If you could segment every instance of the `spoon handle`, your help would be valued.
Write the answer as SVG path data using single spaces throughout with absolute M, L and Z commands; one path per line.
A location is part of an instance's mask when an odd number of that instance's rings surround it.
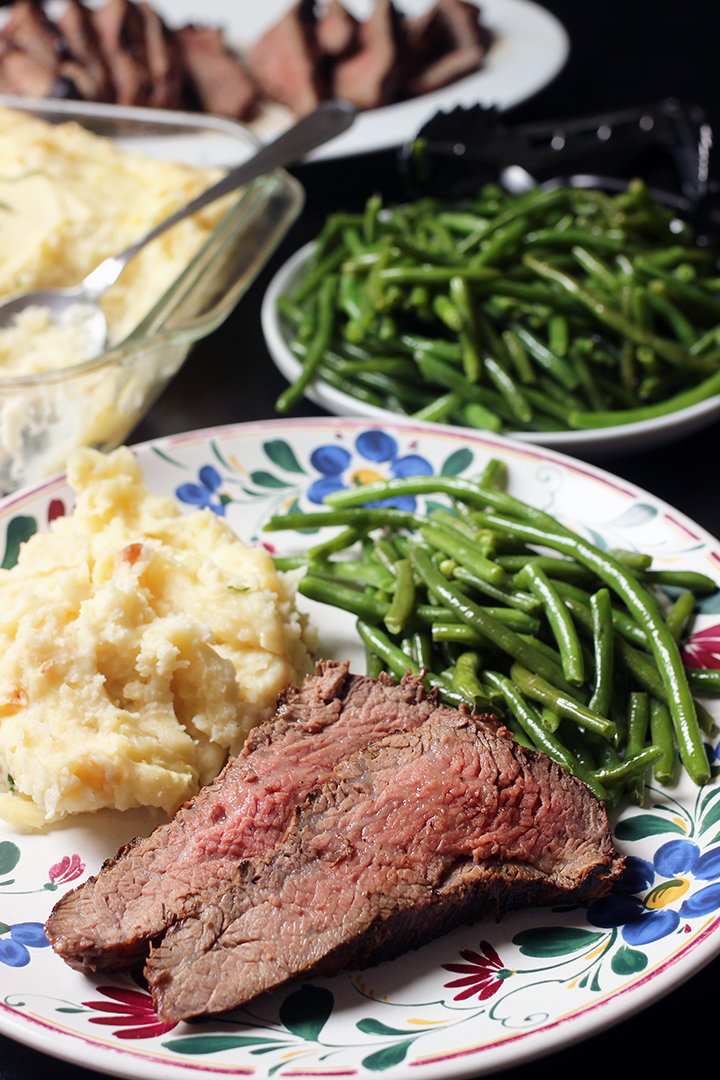
M 154 227 L 151 231 L 123 251 L 99 264 L 83 282 L 83 291 L 92 299 L 96 299 L 115 282 L 128 261 L 148 243 L 180 221 L 197 212 L 217 199 L 258 177 L 297 160 L 315 148 L 348 129 L 356 115 L 356 108 L 346 101 L 327 101 L 300 120 L 271 143 L 260 148 L 250 159 L 231 170 L 217 183 Z

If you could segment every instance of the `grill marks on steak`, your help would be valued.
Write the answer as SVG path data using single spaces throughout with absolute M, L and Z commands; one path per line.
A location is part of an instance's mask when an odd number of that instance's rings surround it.
M 284 839 L 262 865 L 243 864 L 231 889 L 203 903 L 195 914 L 177 923 L 152 952 L 145 971 L 160 1019 L 173 1020 L 230 1009 L 301 974 L 325 975 L 390 959 L 461 923 L 526 905 L 585 902 L 608 891 L 623 865 L 614 850 L 604 809 L 581 783 L 544 756 L 523 750 L 504 728 L 496 728 L 467 713 L 439 706 L 420 728 L 387 736 L 335 767 L 334 776 L 313 791 L 296 815 Z
M 314 786 L 328 777 L 334 766 L 361 747 L 390 732 L 418 727 L 438 706 L 416 678 L 406 677 L 398 687 L 386 676 L 376 680 L 348 674 L 348 663 L 319 662 L 315 675 L 306 678 L 301 688 L 290 687 L 281 697 L 276 717 L 252 731 L 241 754 L 229 763 L 216 781 L 178 811 L 172 821 L 156 829 L 148 838 L 131 841 L 96 876 L 63 897 L 54 908 L 45 929 L 56 951 L 74 968 L 85 971 L 122 969 L 144 958 L 149 948 L 177 918 L 221 893 L 231 884 L 241 860 L 257 861 L 270 852 L 283 835 L 293 810 Z

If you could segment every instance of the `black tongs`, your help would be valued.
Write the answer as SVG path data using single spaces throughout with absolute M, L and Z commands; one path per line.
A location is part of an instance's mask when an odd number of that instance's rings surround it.
M 678 183 L 678 209 L 699 221 L 713 217 L 720 222 L 715 203 L 718 187 L 710 175 L 711 128 L 701 107 L 669 99 L 654 105 L 558 121 L 541 122 L 509 126 L 501 120 L 498 108 L 476 105 L 469 108 L 458 107 L 448 113 L 438 112 L 400 151 L 400 167 L 408 188 L 416 193 L 430 193 L 456 197 L 471 193 L 487 180 L 502 182 L 510 170 L 524 170 L 530 183 L 568 175 L 579 168 L 586 173 L 595 170 L 595 164 L 652 147 L 667 151 L 673 161 Z

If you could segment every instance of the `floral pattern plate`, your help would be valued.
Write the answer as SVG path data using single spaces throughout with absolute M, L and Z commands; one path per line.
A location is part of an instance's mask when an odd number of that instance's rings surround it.
M 617 845 L 629 860 L 619 888 L 587 909 L 532 910 L 455 931 L 394 962 L 328 979 L 309 979 L 266 996 L 223 1018 L 176 1025 L 158 1023 L 147 992 L 127 975 L 84 976 L 69 969 L 48 947 L 42 926 L 60 892 L 81 882 L 124 842 L 158 822 L 150 813 L 100 813 L 30 836 L 0 823 L 0 1031 L 40 1050 L 113 1075 L 169 1079 L 196 1076 L 361 1077 L 382 1072 L 392 1079 L 466 1077 L 516 1064 L 592 1034 L 630 1015 L 688 978 L 720 950 L 720 787 L 717 781 L 717 741 L 707 746 L 715 777 L 704 789 L 682 781 L 665 790 L 649 783 L 645 807 L 624 807 L 612 820 Z M 496 437 L 407 423 L 381 424 L 359 419 L 324 418 L 270 421 L 181 435 L 135 448 L 152 492 L 175 495 L 185 509 L 203 505 L 224 516 L 242 538 L 290 555 L 319 536 L 260 531 L 268 516 L 297 508 L 314 509 L 327 491 L 381 477 L 429 473 L 476 477 L 491 457 L 502 456 L 508 464 L 511 492 L 556 515 L 602 547 L 624 547 L 652 553 L 657 567 L 693 567 L 720 580 L 720 544 L 666 504 L 602 471 L 547 450 Z M 71 508 L 71 494 L 62 477 L 12 495 L 0 503 L 0 552 L 3 566 L 13 566 L 21 541 Z M 319 627 L 321 656 L 350 659 L 361 672 L 364 658 L 350 616 L 300 599 Z M 705 599 L 684 655 L 696 667 L 720 667 L 720 595 Z

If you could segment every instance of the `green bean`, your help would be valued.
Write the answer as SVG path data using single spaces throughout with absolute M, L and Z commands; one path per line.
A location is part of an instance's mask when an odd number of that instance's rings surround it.
M 628 716 L 627 733 L 626 759 L 634 757 L 644 751 L 650 719 L 649 699 L 646 692 L 634 692 L 630 694 Z M 635 775 L 628 786 L 628 793 L 632 801 L 641 806 L 644 800 L 644 779 L 642 775 Z
M 509 588 L 500 588 L 480 578 L 462 566 L 457 566 L 453 572 L 453 577 L 465 584 L 469 585 L 489 598 L 495 601 L 531 614 L 537 611 L 541 606 L 539 600 L 532 594 Z
M 715 697 L 720 697 L 720 670 L 716 669 L 698 669 L 686 666 L 685 671 L 688 682 L 692 689 L 703 695 L 707 695 Z
M 507 402 L 509 408 L 515 417 L 522 423 L 529 423 L 533 416 L 533 410 L 526 396 L 508 372 L 491 356 L 486 356 L 484 360 L 484 367 L 491 381 Z
M 477 652 L 467 651 L 460 654 L 456 660 L 452 672 L 452 677 L 460 693 L 471 701 L 477 711 L 493 712 L 492 703 L 482 687 L 478 678 L 478 673 L 480 666 L 480 658 Z
M 679 641 L 688 622 L 694 612 L 696 600 L 692 591 L 688 590 L 680 593 L 666 617 L 666 623 L 676 641 Z
M 461 394 L 455 391 L 450 391 L 413 413 L 415 419 L 426 421 L 443 422 L 447 420 L 449 416 L 460 408 L 464 402 Z
M 395 588 L 395 576 L 384 567 L 373 562 L 352 559 L 334 560 L 314 560 L 309 560 L 308 573 L 314 576 L 323 578 L 327 580 L 347 581 L 370 585 L 385 592 L 392 592 Z
M 579 383 L 578 377 L 572 367 L 563 357 L 557 356 L 529 330 L 523 326 L 516 323 L 511 327 L 516 336 L 541 367 L 562 385 L 571 390 L 575 389 Z
M 532 592 L 541 600 L 547 619 L 557 643 L 561 657 L 563 671 L 568 682 L 579 686 L 585 682 L 583 657 L 576 631 L 568 610 L 543 570 L 535 563 L 529 562 L 516 578 L 517 585 L 527 584 Z
M 416 631 L 412 636 L 412 654 L 414 659 L 421 669 L 430 670 L 432 665 L 432 641 L 430 636 L 426 633 L 422 631 Z
M 691 357 L 688 352 L 670 341 L 650 332 L 628 319 L 618 310 L 609 306 L 572 276 L 527 253 L 524 257 L 524 262 L 543 278 L 554 281 L 588 308 L 602 324 L 640 345 L 647 345 L 669 362 L 680 365 L 687 370 L 708 371 L 707 364 L 699 364 L 699 358 Z
M 650 727 L 652 743 L 661 751 L 661 755 L 654 764 L 654 777 L 659 783 L 667 785 L 672 784 L 674 776 L 676 757 L 674 736 L 672 722 L 668 709 L 664 704 L 653 699 L 650 703 Z
M 696 594 L 705 595 L 716 592 L 718 587 L 716 582 L 707 575 L 694 571 L 647 570 L 638 575 L 644 583 L 653 585 L 668 586 L 685 589 L 692 589 Z
M 515 538 L 555 549 L 583 563 L 617 593 L 646 633 L 667 695 L 682 760 L 689 775 L 699 786 L 707 783 L 711 775 L 701 736 L 693 700 L 677 646 L 661 615 L 654 597 L 615 560 L 581 538 L 565 534 L 544 532 L 529 524 L 522 524 L 487 515 L 488 523 L 499 531 L 506 531 Z
M 397 579 L 392 601 L 384 618 L 385 625 L 391 634 L 400 634 L 411 616 L 415 601 L 415 590 L 412 566 L 408 559 L 401 559 L 395 564 Z
M 500 565 L 480 554 L 464 534 L 452 526 L 430 522 L 420 529 L 423 538 L 430 545 L 442 551 L 470 570 L 475 575 L 492 584 L 501 585 L 505 583 L 508 575 Z
M 570 696 L 562 693 L 541 677 L 526 669 L 523 665 L 516 662 L 512 665 L 510 673 L 514 683 L 525 695 L 541 703 L 559 716 L 579 724 L 587 731 L 592 731 L 607 738 L 612 738 L 616 732 L 615 726 L 610 720 L 595 713 Z
M 572 690 L 559 669 L 538 650 L 524 640 L 516 633 L 463 594 L 435 568 L 427 551 L 418 543 L 410 543 L 410 556 L 417 571 L 426 586 L 439 596 L 443 602 L 465 622 L 482 633 L 499 648 L 557 687 L 572 695 Z
M 498 433 L 502 430 L 502 420 L 497 414 L 485 406 L 477 402 L 470 402 L 465 404 L 462 410 L 462 414 L 463 420 L 466 426 L 477 429 L 490 431 Z
M 350 526 L 332 538 L 309 548 L 306 553 L 307 557 L 310 562 L 316 561 L 321 563 L 331 555 L 355 543 L 361 535 L 361 531 L 354 526 Z
M 327 603 L 372 621 L 379 621 L 383 619 L 390 606 L 388 601 L 379 599 L 376 595 L 370 595 L 347 586 L 308 574 L 298 582 L 298 591 L 303 595 L 318 602 Z
M 613 691 L 614 659 L 614 638 L 610 594 L 607 589 L 602 589 L 591 596 L 590 603 L 591 607 L 595 664 L 595 679 L 593 693 L 588 707 L 601 715 L 609 715 L 609 709 Z
M 263 526 L 263 531 L 297 530 L 302 531 L 332 526 L 344 526 L 367 532 L 374 528 L 385 526 L 411 529 L 424 524 L 427 519 L 423 516 L 413 512 L 397 510 L 389 507 L 383 508 L 357 508 L 312 512 L 293 512 L 283 515 L 273 515 Z
M 291 330 L 290 348 L 302 363 L 301 378 L 306 385 L 280 398 L 280 409 L 292 407 L 313 377 L 368 405 L 434 422 L 462 424 L 484 430 L 556 431 L 599 427 L 646 418 L 639 408 L 661 416 L 718 391 L 710 378 L 720 372 L 720 343 L 717 336 L 720 303 L 712 271 L 716 258 L 712 249 L 674 242 L 666 214 L 646 192 L 642 206 L 623 210 L 622 197 L 558 187 L 555 191 L 478 200 L 467 209 L 435 199 L 381 209 L 380 196 L 370 196 L 362 213 L 329 216 L 298 285 L 277 304 Z M 345 347 L 361 344 L 372 353 L 403 352 L 408 358 L 403 366 L 367 362 L 364 368 L 337 359 Z M 329 277 L 337 279 L 330 336 L 322 350 L 321 293 Z M 427 357 L 448 361 L 465 381 L 451 382 L 451 374 L 422 364 Z M 577 393 L 573 400 L 558 398 L 552 385 Z M 606 376 L 596 372 L 596 364 L 606 367 Z
M 365 646 L 373 651 L 383 662 L 393 676 L 399 680 L 408 672 L 419 678 L 422 674 L 419 665 L 390 640 L 378 627 L 366 622 L 362 619 L 358 619 L 356 625 L 358 633 Z M 462 704 L 466 700 L 456 689 L 451 680 L 432 672 L 427 672 L 423 678 L 429 686 L 440 690 L 448 702 L 453 705 Z
M 617 765 L 596 769 L 594 775 L 597 780 L 604 784 L 629 777 L 638 778 L 636 774 L 641 774 L 661 757 L 663 751 L 654 745 L 650 745 L 631 757 L 627 757 Z
M 535 710 L 528 706 L 510 679 L 496 672 L 485 671 L 484 678 L 491 686 L 500 690 L 510 711 L 536 746 L 570 773 L 580 776 L 600 800 L 607 799 L 607 792 L 596 776 L 587 773 L 567 748 L 550 732 L 545 729 Z
M 330 341 L 335 317 L 335 299 L 337 288 L 337 276 L 329 275 L 321 282 L 318 305 L 318 324 L 316 332 L 308 346 L 301 373 L 297 380 L 284 391 L 276 401 L 276 412 L 287 413 L 300 398 L 314 376 L 317 368 Z

